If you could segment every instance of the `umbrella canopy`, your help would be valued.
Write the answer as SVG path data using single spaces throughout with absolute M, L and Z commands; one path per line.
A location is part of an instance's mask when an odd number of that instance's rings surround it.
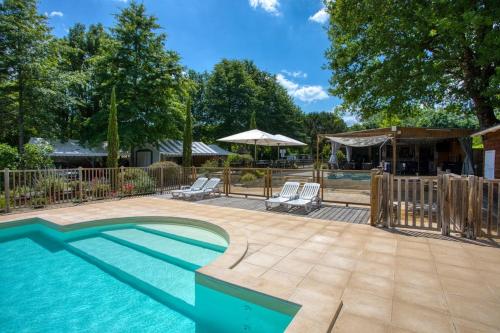
M 274 137 L 278 139 L 287 142 L 285 143 L 278 143 L 275 145 L 282 146 L 304 146 L 308 145 L 304 143 L 286 136 L 279 134 L 274 135 Z
M 277 145 L 278 143 L 282 144 L 286 143 L 286 142 L 277 138 L 274 135 L 255 129 L 247 131 L 243 132 L 223 138 L 216 140 L 218 141 L 235 143 L 248 144 L 267 146 Z
M 230 136 L 219 139 L 217 141 L 236 143 L 245 144 L 251 144 L 255 145 L 254 154 L 255 161 L 257 157 L 257 152 L 256 145 L 269 146 L 276 146 L 279 144 L 286 144 L 286 141 L 283 141 L 277 138 L 274 135 L 255 129 L 247 131 L 243 132 Z

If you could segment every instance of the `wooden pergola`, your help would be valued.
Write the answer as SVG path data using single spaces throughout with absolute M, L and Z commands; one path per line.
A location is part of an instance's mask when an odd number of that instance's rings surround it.
M 393 163 L 392 172 L 396 175 L 397 149 L 396 149 L 398 140 L 409 139 L 414 140 L 445 139 L 455 139 L 467 137 L 474 133 L 474 129 L 448 128 L 431 128 L 403 127 L 393 126 L 391 127 L 365 130 L 330 134 L 317 134 L 316 161 L 319 165 L 319 145 L 321 141 L 329 137 L 348 138 L 365 138 L 386 136 L 388 140 L 390 140 L 393 147 L 392 152 L 392 158 Z

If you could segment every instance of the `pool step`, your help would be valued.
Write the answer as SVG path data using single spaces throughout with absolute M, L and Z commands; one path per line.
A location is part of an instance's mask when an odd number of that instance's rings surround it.
M 163 260 L 165 260 L 190 270 L 195 270 L 207 264 L 220 256 L 219 252 L 166 237 L 157 234 L 135 229 L 121 229 L 102 232 L 103 236 L 112 240 Z
M 191 244 L 220 252 L 224 252 L 229 244 L 226 239 L 217 233 L 211 232 L 201 228 L 194 228 L 190 226 L 167 224 L 142 224 L 135 226 L 137 229 L 167 237 Z
M 67 248 L 119 279 L 142 291 L 172 308 L 185 313 L 192 313 L 194 305 L 195 276 L 194 272 L 143 253 L 134 249 L 101 237 L 93 237 L 67 243 Z

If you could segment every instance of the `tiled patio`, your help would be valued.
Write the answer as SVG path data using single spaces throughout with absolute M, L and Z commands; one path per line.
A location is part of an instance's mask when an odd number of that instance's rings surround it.
M 392 232 L 362 224 L 354 224 L 288 215 L 246 210 L 148 197 L 2 216 L 0 222 L 37 216 L 61 225 L 71 224 L 91 220 L 131 216 L 172 216 L 209 221 L 226 229 L 231 237 L 231 244 L 225 255 L 214 263 L 201 269 L 202 273 L 304 305 L 289 328 L 290 332 L 327 332 L 342 300 L 343 305 L 332 329 L 336 332 L 500 332 L 500 249 L 495 246 L 484 246 L 458 241 L 440 239 L 438 235 L 407 232 Z

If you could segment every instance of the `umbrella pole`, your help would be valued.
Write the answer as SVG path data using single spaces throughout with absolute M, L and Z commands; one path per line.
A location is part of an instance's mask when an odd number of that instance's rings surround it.
M 256 141 L 258 140 L 254 140 L 254 166 L 256 166 L 257 156 L 257 148 Z

